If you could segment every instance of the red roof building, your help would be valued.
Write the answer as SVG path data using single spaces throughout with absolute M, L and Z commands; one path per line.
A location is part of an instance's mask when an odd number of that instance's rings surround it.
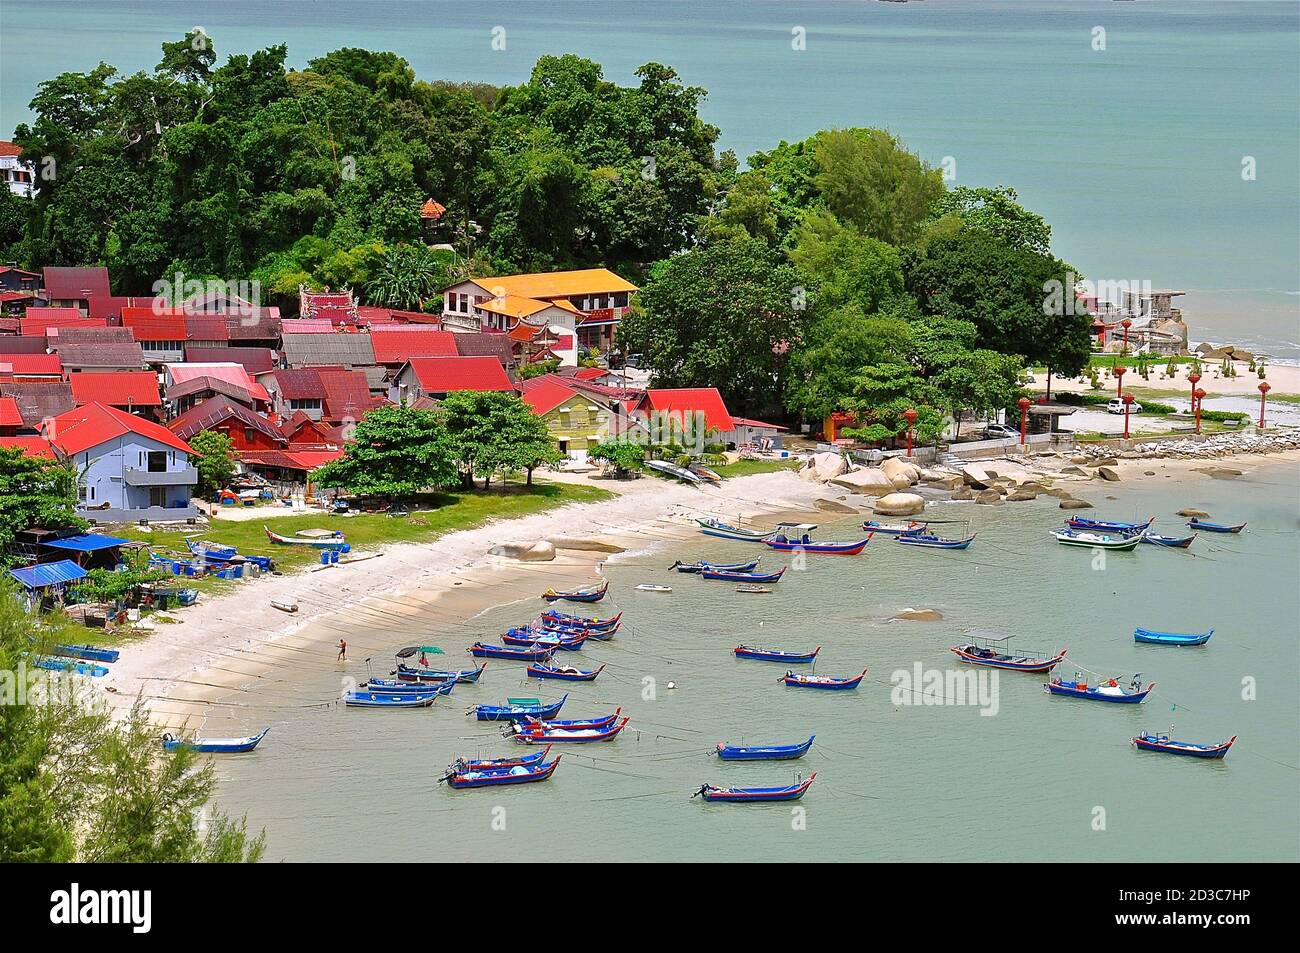
M 0 396 L 0 435 L 10 436 L 15 435 L 18 429 L 24 425 L 16 400 L 7 396 Z
M 515 388 L 502 365 L 495 357 L 442 357 L 416 358 L 408 361 L 394 377 L 390 397 L 393 401 L 410 403 L 421 397 L 439 398 L 459 390 L 513 392 Z
M 55 455 L 52 447 L 48 440 L 40 436 L 0 436 L 0 448 L 15 449 L 21 450 L 24 456 L 48 459 L 55 459 Z
M 452 332 L 430 329 L 423 325 L 399 325 L 374 326 L 371 331 L 371 340 L 376 363 L 396 367 L 413 358 L 436 357 L 459 357 L 456 340 L 457 335 Z
M 111 293 L 108 269 L 104 267 L 68 267 L 46 266 L 43 270 L 43 284 L 46 296 L 52 306 L 76 307 L 84 313 L 89 313 L 89 299 L 96 296 L 109 297 Z
M 0 353 L 0 373 L 15 381 L 61 380 L 63 373 L 62 365 L 57 354 L 39 353 Z
M 705 427 L 710 430 L 727 433 L 736 427 L 719 391 L 715 388 L 682 388 L 678 389 L 648 389 L 636 406 L 634 414 L 647 419 L 656 414 L 668 415 L 680 423 L 693 418 L 698 414 L 702 414 Z
M 109 441 L 132 434 L 144 437 L 187 454 L 194 452 L 190 446 L 166 428 L 158 424 L 98 403 L 91 403 L 55 417 L 47 424 L 46 437 L 63 456 L 71 456 L 91 450 Z
M 75 402 L 79 406 L 89 403 L 96 402 L 134 412 L 143 411 L 152 416 L 161 405 L 157 375 L 149 371 L 111 373 L 84 372 L 70 375 L 69 380 Z
M 218 395 L 195 405 L 168 423 L 168 429 L 186 441 L 205 429 L 222 433 L 229 438 L 236 451 L 276 450 L 285 448 L 290 442 L 274 424 L 265 417 L 224 395 Z
M 75 327 L 103 327 L 107 325 L 106 320 L 83 317 L 78 309 L 70 307 L 49 307 L 45 308 L 29 308 L 21 318 L 20 325 L 22 335 L 47 335 L 50 328 Z

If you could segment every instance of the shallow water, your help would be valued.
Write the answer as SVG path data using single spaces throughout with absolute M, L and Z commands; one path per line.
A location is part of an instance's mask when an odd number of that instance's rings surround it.
M 1232 482 L 1192 476 L 1177 485 L 1159 475 L 1123 488 L 1114 502 L 1098 487 L 1090 515 L 1135 518 L 1156 514 L 1165 533 L 1181 526 L 1173 510 L 1191 505 L 1249 526 L 1240 537 L 1200 536 L 1189 553 L 1142 546 L 1134 554 L 1110 554 L 1099 571 L 1089 551 L 1059 546 L 1046 533 L 1063 515 L 1049 498 L 992 508 L 947 503 L 931 507 L 931 518 L 966 520 L 979 537 L 965 554 L 909 550 L 878 536 L 858 558 L 808 556 L 806 571 L 789 571 L 771 595 L 740 595 L 731 586 L 665 571 L 676 555 L 731 561 L 761 552 L 757 546 L 704 539 L 607 565 L 612 591 L 599 614 L 623 610 L 626 624 L 613 641 L 564 655 L 563 662 L 608 667 L 597 683 L 572 685 L 563 718 L 603 714 L 621 705 L 637 729 L 608 744 L 571 746 L 551 782 L 514 788 L 453 793 L 435 782 L 455 753 L 497 757 L 516 750 L 493 725 L 466 718 L 467 706 L 517 696 L 559 697 L 562 683 L 523 683 L 521 664 L 493 661 L 478 686 L 458 686 L 449 704 L 418 712 L 373 712 L 314 707 L 338 691 L 338 673 L 321 663 L 234 699 L 275 728 L 255 755 L 221 760 L 219 803 L 270 832 L 268 857 L 301 860 L 913 859 L 918 860 L 1296 860 L 1300 833 L 1297 550 L 1300 479 L 1294 466 L 1268 466 Z M 947 646 L 980 635 L 1014 634 L 1021 650 L 1068 647 L 1065 676 L 1079 667 L 1124 677 L 1139 670 L 1158 687 L 1144 705 L 1131 707 L 1047 697 L 1042 676 L 999 673 L 994 716 L 975 706 L 900 705 L 891 702 L 891 675 L 899 670 L 953 668 Z M 779 665 L 734 660 L 729 652 L 739 639 L 805 650 L 824 645 L 818 673 L 871 672 L 857 692 L 826 693 L 784 688 Z M 538 612 L 540 599 L 493 609 L 466 625 L 431 614 L 417 631 L 392 635 L 392 645 L 431 642 L 446 648 L 447 667 L 466 664 L 465 645 Z M 815 769 L 819 778 L 799 805 L 704 805 L 689 796 L 703 782 L 771 787 Z M 1137 752 L 1127 742 L 1140 728 L 1167 730 L 1172 721 L 1176 737 L 1205 743 L 1241 736 L 1224 762 L 1208 762 Z M 718 742 L 793 743 L 816 733 L 814 749 L 802 762 L 721 765 L 707 753 Z M 1217 630 L 1204 648 L 1176 649 L 1133 644 L 1136 626 L 1177 631 Z M 946 618 L 937 624 L 884 621 L 907 605 L 939 608 Z M 821 538 L 851 538 L 856 523 L 824 523 Z M 669 583 L 672 595 L 635 592 L 641 582 Z M 763 568 L 787 565 L 790 557 L 763 551 Z M 1247 679 L 1254 679 L 1257 700 L 1242 700 Z M 654 679 L 654 700 L 642 697 L 646 678 Z

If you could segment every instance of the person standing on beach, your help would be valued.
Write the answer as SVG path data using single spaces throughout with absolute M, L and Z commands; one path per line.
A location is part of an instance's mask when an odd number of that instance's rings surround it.
M 346 640 L 340 639 L 339 644 L 339 651 L 337 659 L 339 661 L 346 661 L 346 651 L 347 645 Z

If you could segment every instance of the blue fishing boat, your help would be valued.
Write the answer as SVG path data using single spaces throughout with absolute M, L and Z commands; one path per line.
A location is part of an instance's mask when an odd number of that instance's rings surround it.
M 96 678 L 105 676 L 109 674 L 109 668 L 90 662 L 67 658 L 40 656 L 31 659 L 32 664 L 41 669 L 64 672 Z
M 737 563 L 713 563 L 702 560 L 691 563 L 675 562 L 669 569 L 674 569 L 680 573 L 698 574 L 706 570 L 743 573 L 754 572 L 761 558 Z
M 797 687 L 827 690 L 851 690 L 856 689 L 869 670 L 864 668 L 863 672 L 857 676 L 851 677 L 841 677 L 818 675 L 805 675 L 789 671 L 779 680 L 789 687 Z
M 534 663 L 528 666 L 527 675 L 532 678 L 577 681 L 594 681 L 604 669 L 604 664 L 594 670 L 584 670 L 571 666 L 556 666 Z
M 501 637 L 503 643 L 512 646 L 535 646 L 568 651 L 576 651 L 581 649 L 588 637 L 585 633 L 572 635 L 536 630 L 529 626 L 509 628 Z
M 478 759 L 458 758 L 448 766 L 448 772 L 463 773 L 473 771 L 497 771 L 506 770 L 517 767 L 526 767 L 536 765 L 544 761 L 550 750 L 550 745 L 540 751 L 522 755 L 493 759 Z
M 1073 680 L 1064 680 L 1059 677 L 1052 678 L 1044 687 L 1049 694 L 1113 703 L 1130 704 L 1140 704 L 1155 687 L 1155 682 L 1142 689 L 1139 674 L 1135 675 L 1127 689 L 1119 685 L 1116 679 L 1103 679 L 1100 684 L 1092 685 L 1079 680 L 1078 676 Z
M 1064 520 L 1070 529 L 1126 535 L 1134 535 L 1149 529 L 1156 517 L 1152 517 L 1143 523 L 1101 520 L 1082 517 L 1075 517 Z
M 732 649 L 736 658 L 792 664 L 805 664 L 814 662 L 821 650 L 821 646 L 816 647 L 813 651 L 804 653 L 792 652 L 776 649 L 768 649 L 753 647 L 741 644 Z
M 1236 534 L 1241 532 L 1247 524 L 1245 522 L 1233 525 L 1207 522 L 1194 517 L 1189 520 L 1187 525 L 1194 530 L 1203 530 L 1208 532 Z
M 814 734 L 806 742 L 789 745 L 753 746 L 735 746 L 722 743 L 717 744 L 716 753 L 720 759 L 726 761 L 748 761 L 791 760 L 803 757 L 810 749 L 815 738 Z
M 901 534 L 896 539 L 897 543 L 913 546 L 952 550 L 964 550 L 968 548 L 975 538 L 974 534 L 967 537 L 956 539 L 947 538 L 927 533 Z
M 120 654 L 119 650 L 104 648 L 88 645 L 58 645 L 55 650 L 55 654 L 60 657 L 75 658 L 106 663 L 113 663 L 119 660 Z
M 718 538 L 740 541 L 757 542 L 763 541 L 772 535 L 774 531 L 768 531 L 762 532 L 745 529 L 723 522 L 714 518 L 696 520 L 703 534 Z
M 860 526 L 866 532 L 898 536 L 919 534 L 927 531 L 928 523 L 921 523 L 914 520 L 904 524 L 890 524 L 872 520 L 865 520 Z
M 503 706 L 487 705 L 479 705 L 474 707 L 476 718 L 481 721 L 503 721 L 518 722 L 529 718 L 542 720 L 553 718 L 561 709 L 568 697 L 566 693 L 558 702 L 547 704 L 541 704 L 535 699 L 507 699 L 507 704 Z
M 1136 642 L 1141 643 L 1183 646 L 1193 646 L 1202 645 L 1208 642 L 1214 633 L 1214 628 L 1203 634 L 1188 634 L 1163 632 L 1145 629 L 1140 627 L 1135 629 L 1134 637 Z
M 175 750 L 183 748 L 202 753 L 242 753 L 254 750 L 269 731 L 269 726 L 256 735 L 242 738 L 197 738 L 190 740 L 176 738 L 168 732 L 162 735 L 162 745 L 165 750 Z
M 548 661 L 554 649 L 546 647 L 528 648 L 505 645 L 487 645 L 477 641 L 468 650 L 471 655 L 480 658 L 494 658 L 506 660 L 532 662 Z
M 235 547 L 221 546 L 204 541 L 186 541 L 185 546 L 195 556 L 210 562 L 225 563 L 243 562 L 256 565 L 263 571 L 270 571 L 273 567 L 273 561 L 272 557 L 238 553 Z
M 703 579 L 758 584 L 765 584 L 778 582 L 786 571 L 784 567 L 773 573 L 753 573 L 712 570 L 703 570 L 700 574 Z
M 552 602 L 561 600 L 575 602 L 594 603 L 603 599 L 608 590 L 609 583 L 607 581 L 600 586 L 568 591 L 557 591 L 552 588 L 543 593 L 541 597 L 548 602 Z
M 1141 541 L 1145 543 L 1167 547 L 1184 549 L 1189 548 L 1197 534 L 1183 537 L 1174 537 L 1155 534 L 1148 531 L 1142 534 Z
M 611 715 L 590 719 L 545 720 L 531 717 L 525 718 L 522 724 L 530 726 L 540 727 L 547 730 L 582 730 L 587 729 L 602 730 L 610 727 L 618 721 L 621 715 L 621 706 Z
M 357 691 L 344 693 L 343 699 L 346 707 L 367 708 L 402 709 L 430 707 L 440 693 L 437 689 L 424 692 L 389 692 Z
M 815 779 L 815 772 L 806 779 L 791 785 L 779 787 L 752 788 L 720 787 L 710 784 L 703 785 L 692 797 L 701 796 L 706 802 L 729 802 L 736 803 L 790 801 L 799 799 L 804 795 Z
M 817 528 L 816 524 L 779 523 L 775 535 L 763 540 L 764 544 L 778 551 L 789 552 L 797 551 L 814 554 L 859 555 L 871 539 L 871 534 L 861 540 L 849 542 L 814 542 L 811 538 L 811 532 Z
M 394 673 L 401 681 L 420 682 L 436 682 L 453 681 L 466 684 L 478 682 L 486 666 L 485 662 L 477 668 L 464 670 L 444 671 L 410 667 L 400 663 Z
M 559 729 L 543 724 L 515 724 L 512 736 L 516 742 L 523 744 L 591 743 L 612 741 L 626 726 L 630 719 L 624 716 L 620 722 L 601 728 L 569 728 Z
M 1138 546 L 1142 538 L 1140 533 L 1134 535 L 1112 534 L 1083 530 L 1068 529 L 1060 531 L 1051 531 L 1051 534 L 1060 544 L 1092 549 L 1100 549 L 1131 552 Z
M 988 640 L 990 644 L 967 643 L 949 648 L 960 660 L 969 664 L 1006 670 L 1036 673 L 1049 672 L 1061 662 L 1066 654 L 1065 648 L 1054 655 L 1043 653 L 1015 654 L 1006 651 L 1007 647 L 1001 644 L 1011 637 L 995 640 Z
M 437 682 L 406 681 L 390 679 L 372 678 L 365 683 L 365 689 L 371 691 L 378 691 L 386 693 L 401 692 L 424 693 L 433 693 L 437 695 L 449 695 L 457 683 L 454 679 Z
M 1130 740 L 1137 749 L 1176 755 L 1186 756 L 1204 759 L 1223 759 L 1237 739 L 1236 734 L 1224 743 L 1205 745 L 1174 740 L 1167 734 L 1151 734 L 1142 730 L 1138 736 Z
M 550 763 L 540 763 L 500 769 L 467 771 L 463 772 L 451 771 L 440 780 L 448 783 L 451 788 L 458 789 L 519 784 L 546 781 L 551 777 L 563 756 L 558 756 Z
M 541 615 L 543 619 L 565 625 L 582 628 L 591 631 L 609 630 L 615 628 L 619 625 L 622 613 L 609 618 L 592 618 L 551 609 L 545 609 Z

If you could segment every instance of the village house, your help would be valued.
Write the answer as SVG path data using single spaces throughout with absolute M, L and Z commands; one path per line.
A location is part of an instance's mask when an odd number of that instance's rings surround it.
M 31 161 L 21 161 L 22 147 L 10 141 L 0 141 L 0 179 L 12 193 L 24 198 L 33 198 L 37 189 L 36 182 L 35 168 Z
M 717 443 L 731 451 L 747 446 L 769 449 L 780 447 L 786 428 L 756 420 L 734 416 L 729 412 L 719 391 L 715 388 L 652 389 L 645 391 L 631 409 L 631 414 L 667 442 L 670 436 L 679 443 L 683 438 L 688 442 Z
M 92 403 L 99 403 L 155 421 L 159 419 L 162 404 L 157 374 L 151 371 L 136 371 L 113 373 L 81 373 L 72 375 L 69 380 L 76 406 Z
M 0 375 L 3 379 L 22 382 L 58 381 L 63 379 L 63 368 L 58 355 L 44 352 L 28 352 L 6 353 L 0 350 Z
M 16 401 L 13 397 L 5 396 L 0 396 L 0 437 L 16 437 L 23 426 L 23 421 Z
M 395 403 L 410 405 L 421 398 L 441 399 L 451 392 L 464 390 L 514 392 L 515 387 L 500 362 L 493 357 L 481 356 L 477 357 L 444 357 L 416 358 L 405 363 L 394 377 L 389 392 L 389 399 Z
M 168 363 L 163 366 L 164 389 L 170 417 L 175 417 L 197 404 L 219 395 L 227 396 L 259 413 L 269 408 L 271 399 L 266 388 L 250 376 L 244 366 L 236 363 L 213 363 Z
M 16 405 L 21 422 L 18 435 L 38 435 L 46 421 L 75 408 L 71 385 L 65 381 L 18 382 L 6 380 L 0 374 L 0 398 L 11 398 Z
M 87 318 L 78 309 L 71 307 L 38 307 L 28 309 L 20 318 L 20 333 L 25 336 L 46 336 L 52 330 L 67 327 L 106 327 L 108 322 L 104 319 Z
M 272 421 L 225 395 L 217 395 L 194 405 L 168 423 L 168 429 L 177 436 L 188 441 L 201 431 L 208 430 L 223 433 L 230 441 L 236 452 L 284 449 L 290 441 Z
M 375 396 L 371 391 L 370 381 L 365 372 L 337 365 L 332 367 L 316 367 L 277 369 L 259 378 L 271 396 L 273 412 L 287 418 L 300 411 L 313 421 L 323 421 L 331 425 L 358 421 L 373 408 L 386 402 L 384 398 Z
M 0 315 L 19 315 L 38 299 L 40 287 L 40 274 L 23 270 L 11 265 L 0 266 Z
M 90 299 L 97 296 L 106 298 L 111 296 L 109 273 L 107 267 L 69 267 L 47 266 L 43 270 L 43 294 L 50 307 L 75 307 L 84 317 L 89 315 Z
M 551 436 L 564 456 L 570 460 L 585 462 L 589 449 L 602 441 L 609 433 L 611 408 L 587 394 L 583 394 L 555 375 L 544 375 L 521 382 L 522 399 L 532 408 L 533 412 L 545 420 Z
M 140 519 L 163 520 L 183 519 L 198 515 L 190 495 L 199 478 L 191 460 L 192 448 L 165 427 L 99 403 L 89 403 L 47 421 L 44 433 L 60 459 L 69 459 L 78 472 L 79 509 L 99 512 L 87 513 L 102 522 L 122 522 Z
M 135 342 L 120 342 L 66 343 L 60 336 L 54 345 L 66 375 L 87 372 L 141 371 L 147 366 L 141 346 Z
M 319 366 L 341 366 L 349 368 L 359 368 L 377 365 L 372 343 L 372 334 L 356 332 L 337 332 L 328 327 L 323 331 L 290 331 L 289 326 L 298 322 L 285 322 L 281 350 L 284 366 L 295 368 Z
M 434 329 L 424 325 L 379 325 L 371 328 L 370 335 L 374 360 L 378 364 L 394 370 L 399 368 L 407 361 L 414 358 L 459 356 L 455 333 Z

